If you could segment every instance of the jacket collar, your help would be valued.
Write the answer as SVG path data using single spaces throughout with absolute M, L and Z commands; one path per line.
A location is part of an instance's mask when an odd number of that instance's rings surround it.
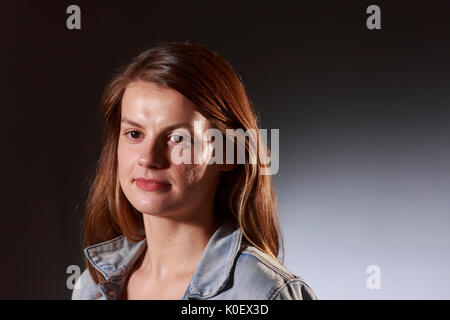
M 219 227 L 210 239 L 196 268 L 188 288 L 187 299 L 199 299 L 212 297 L 218 293 L 221 289 L 225 287 L 232 274 L 232 270 L 236 259 L 240 250 L 243 245 L 241 229 L 234 226 L 229 220 Z
M 243 244 L 241 231 L 239 227 L 235 227 L 232 221 L 228 220 L 217 229 L 208 242 L 194 273 L 189 284 L 186 297 L 189 299 L 200 299 L 212 297 L 225 287 L 231 275 L 235 260 Z M 106 281 L 99 284 L 98 287 L 107 299 L 118 299 L 124 287 L 127 276 L 136 261 L 146 248 L 146 238 L 138 242 L 134 242 L 127 239 L 124 234 L 119 237 L 85 248 L 84 252 L 89 262 L 104 275 Z

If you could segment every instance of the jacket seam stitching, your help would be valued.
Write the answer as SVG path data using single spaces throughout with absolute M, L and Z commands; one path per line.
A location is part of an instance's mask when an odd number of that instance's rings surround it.
M 123 274 L 115 275 L 111 275 L 96 263 L 93 260 L 89 252 L 87 252 L 87 256 L 90 263 L 99 271 L 100 271 L 105 278 L 106 282 L 109 280 L 116 280 L 121 278 L 125 276 Z M 125 268 L 127 267 L 125 266 L 124 266 Z
M 255 258 L 273 271 L 283 276 L 284 280 L 289 281 L 293 279 L 299 279 L 294 276 L 294 277 L 290 274 L 281 269 L 267 261 L 266 260 L 265 258 L 256 252 L 247 252 L 249 253 L 243 252 L 242 255 L 246 255 L 251 256 Z
M 278 288 L 275 292 L 271 297 L 269 300 L 274 300 L 281 292 L 281 290 L 288 286 L 288 285 L 292 283 L 299 282 L 301 284 L 305 284 L 305 282 L 300 280 L 301 279 L 291 279 L 289 280 Z
M 87 250 L 94 249 L 110 244 L 114 244 L 116 242 L 122 241 L 125 236 L 126 235 L 122 235 L 117 238 L 109 240 L 109 241 L 93 245 L 86 248 Z
M 112 276 L 95 262 L 94 263 L 93 257 L 91 253 L 91 249 L 97 249 L 104 246 L 114 244 L 120 241 L 123 241 L 126 236 L 125 235 L 121 235 L 117 237 L 104 242 L 87 247 L 85 250 L 87 257 L 91 264 L 99 271 L 100 271 L 105 278 L 106 279 L 104 280 L 121 278 L 124 275 L 114 275 Z M 104 251 L 100 250 L 100 254 L 102 252 Z M 93 252 L 97 254 L 99 253 L 99 252 Z

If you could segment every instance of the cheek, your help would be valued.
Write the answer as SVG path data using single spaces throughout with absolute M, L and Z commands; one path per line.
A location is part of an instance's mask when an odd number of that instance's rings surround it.
M 130 151 L 123 147 L 122 148 L 119 142 L 117 157 L 118 163 L 118 169 L 119 177 L 121 182 L 124 182 L 124 179 L 127 179 L 129 175 L 132 170 L 134 161 L 135 161 L 134 153 L 130 152 Z
M 200 165 L 184 165 L 181 169 L 180 167 L 179 175 L 182 180 L 181 184 L 183 187 L 183 189 L 190 190 L 199 188 L 201 186 L 204 179 L 204 166 Z
M 179 185 L 181 186 L 180 191 L 186 196 L 198 197 L 202 197 L 206 194 L 212 192 L 214 186 L 215 180 L 217 177 L 212 167 L 207 165 L 186 165 L 181 169 L 179 173 L 180 181 Z
M 215 171 L 213 165 L 207 164 L 208 160 L 211 156 L 212 152 L 211 144 L 205 144 L 201 147 L 203 152 L 198 154 L 197 156 L 202 164 L 183 164 L 178 166 L 178 175 L 180 179 L 180 184 L 183 188 L 185 192 L 190 192 L 188 191 L 197 192 L 200 190 L 208 190 L 213 186 L 214 180 L 216 176 Z M 195 155 L 193 152 L 193 158 Z

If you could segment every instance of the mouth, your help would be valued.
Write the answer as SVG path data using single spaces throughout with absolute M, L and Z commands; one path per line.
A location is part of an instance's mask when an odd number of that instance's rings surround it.
M 163 190 L 167 190 L 171 185 L 167 183 L 154 179 L 137 178 L 135 181 L 136 186 L 145 191 L 151 192 Z

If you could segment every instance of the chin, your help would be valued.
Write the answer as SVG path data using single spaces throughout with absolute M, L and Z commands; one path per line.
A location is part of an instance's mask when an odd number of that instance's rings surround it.
M 131 203 L 135 209 L 144 214 L 155 215 L 161 215 L 161 213 L 166 212 L 170 210 L 170 206 L 168 204 L 172 202 L 166 197 L 152 197 L 150 196 L 144 197 L 136 196 Z

